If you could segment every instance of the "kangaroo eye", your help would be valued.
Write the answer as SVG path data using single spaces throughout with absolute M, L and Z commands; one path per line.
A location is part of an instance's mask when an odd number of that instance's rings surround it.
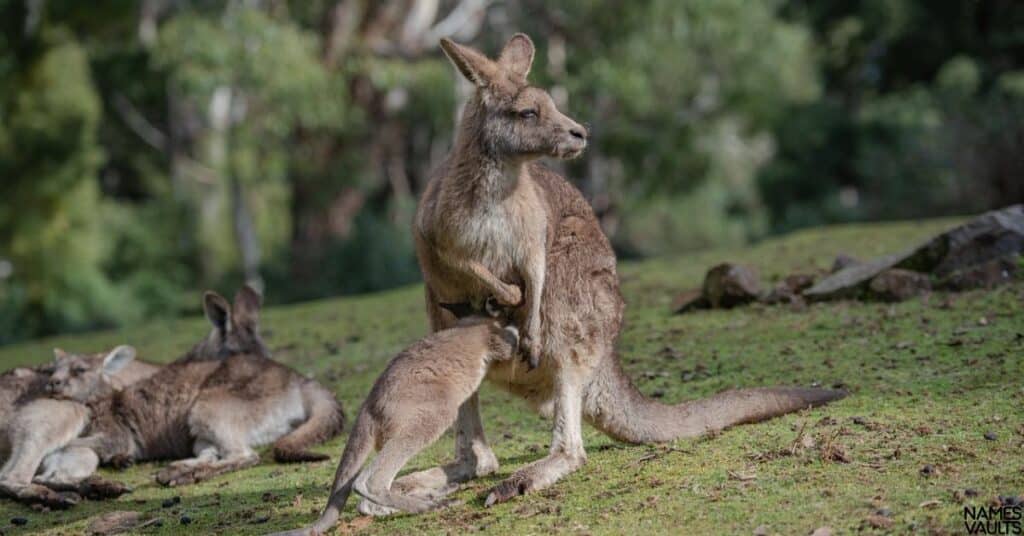
M 538 117 L 538 112 L 534 109 L 527 109 L 518 112 L 518 116 L 522 119 L 532 119 Z

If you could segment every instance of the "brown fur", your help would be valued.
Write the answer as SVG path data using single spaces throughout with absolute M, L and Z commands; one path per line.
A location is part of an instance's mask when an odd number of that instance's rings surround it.
M 622 323 L 624 305 L 619 289 L 615 256 L 588 203 L 563 177 L 532 161 L 539 156 L 572 157 L 583 149 L 566 151 L 566 126 L 577 124 L 556 111 L 547 94 L 526 84 L 522 58 L 532 57 L 532 46 L 526 36 L 516 35 L 500 56 L 520 58 L 514 71 L 503 61 L 492 61 L 472 49 L 442 41 L 442 46 L 461 72 L 478 86 L 475 94 L 467 103 L 452 152 L 436 171 L 421 200 L 416 220 L 417 252 L 427 288 L 427 309 L 434 330 L 450 326 L 453 319 L 438 307 L 439 302 L 478 301 L 497 290 L 452 268 L 476 262 L 480 271 L 491 271 L 503 282 L 514 282 L 523 275 L 516 259 L 545 259 L 543 291 L 539 301 L 539 331 L 525 329 L 541 366 L 527 373 L 506 363 L 495 363 L 487 376 L 493 383 L 521 396 L 543 414 L 554 416 L 554 434 L 548 457 L 523 468 L 493 490 L 487 504 L 549 485 L 585 462 L 580 426 L 581 417 L 618 440 L 640 443 L 692 436 L 838 399 L 843 393 L 817 389 L 761 389 L 732 392 L 688 404 L 669 406 L 642 397 L 622 371 L 614 348 Z M 459 417 L 456 464 L 411 475 L 399 480 L 410 486 L 437 487 L 496 470 L 497 464 L 483 436 L 475 399 L 471 396 Z M 513 114 L 525 99 L 540 110 L 540 117 L 525 120 Z M 522 231 L 540 228 L 536 221 L 544 221 L 545 234 Z
M 187 484 L 257 463 L 259 458 L 251 447 L 274 442 L 275 457 L 282 461 L 305 461 L 325 458 L 306 451 L 309 446 L 341 432 L 344 416 L 340 405 L 329 390 L 265 356 L 266 348 L 258 333 L 258 317 L 259 296 L 243 289 L 233 309 L 219 296 L 208 292 L 203 303 L 214 329 L 210 336 L 185 356 L 146 380 L 121 390 L 110 384 L 85 391 L 66 386 L 58 392 L 88 403 L 93 417 L 83 438 L 72 441 L 71 446 L 92 449 L 103 464 L 170 459 L 178 460 L 156 475 L 159 482 L 166 485 Z
M 76 389 L 86 388 L 85 384 L 93 381 L 88 371 L 101 371 L 104 362 L 118 355 L 134 355 L 134 348 L 119 346 L 110 352 L 88 355 L 71 354 L 55 348 L 55 363 L 33 369 L 19 369 L 0 376 L 0 398 L 16 401 L 9 406 L 3 406 L 5 413 L 0 424 L 0 440 L 11 453 L 0 472 L 0 493 L 24 502 L 44 504 L 51 507 L 67 507 L 77 502 L 77 493 L 59 493 L 49 488 L 82 492 L 80 486 L 70 484 L 68 475 L 47 469 L 54 456 L 69 456 L 59 450 L 84 429 L 89 415 L 86 407 L 78 402 L 47 398 L 55 385 L 74 385 Z M 132 361 L 126 365 L 109 371 L 111 383 L 127 385 L 141 380 L 156 372 L 159 366 L 138 361 Z M 97 486 L 103 486 L 108 493 L 116 493 L 118 488 L 96 480 L 87 483 L 88 493 L 98 493 Z M 32 482 L 42 463 L 43 470 L 36 480 L 46 486 Z M 12 399 L 15 392 L 21 393 Z
M 509 360 L 516 352 L 519 334 L 504 322 L 480 316 L 462 319 L 454 328 L 437 332 L 415 343 L 395 357 L 376 381 L 360 410 L 338 467 L 328 505 L 315 526 L 287 534 L 324 534 L 334 526 L 352 488 L 379 507 L 391 511 L 422 512 L 443 504 L 435 498 L 411 496 L 392 489 L 391 484 L 396 474 L 412 457 L 438 439 L 457 417 L 458 409 L 478 388 L 492 362 Z M 374 449 L 380 453 L 365 469 L 361 469 L 367 457 Z

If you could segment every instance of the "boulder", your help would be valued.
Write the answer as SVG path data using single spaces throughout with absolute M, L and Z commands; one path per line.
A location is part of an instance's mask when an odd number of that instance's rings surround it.
M 981 288 L 992 288 L 1010 281 L 1021 272 L 1020 257 L 1014 256 L 1008 256 L 974 266 L 952 272 L 939 280 L 936 287 L 945 290 L 960 291 Z
M 804 297 L 813 301 L 860 296 L 865 292 L 873 279 L 884 271 L 895 268 L 933 274 L 941 278 L 948 278 L 957 273 L 972 273 L 964 271 L 1003 259 L 1013 259 L 1024 253 L 1024 205 L 1016 205 L 986 213 L 964 224 L 938 235 L 919 246 L 904 252 L 878 258 L 871 261 L 846 266 L 818 282 L 803 293 Z
M 927 274 L 898 268 L 893 268 L 884 271 L 872 278 L 868 287 L 870 295 L 875 298 L 885 301 L 903 301 L 931 290 L 930 278 Z
M 724 263 L 711 268 L 706 274 L 703 287 L 703 294 L 712 308 L 728 308 L 752 302 L 758 299 L 761 294 L 761 284 L 756 270 L 750 267 L 729 263 Z

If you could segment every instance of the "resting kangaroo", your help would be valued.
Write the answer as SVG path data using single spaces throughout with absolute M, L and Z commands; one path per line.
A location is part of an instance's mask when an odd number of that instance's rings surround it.
M 522 259 L 544 259 L 543 286 L 537 303 L 537 282 L 527 283 L 527 301 L 539 308 L 539 315 L 527 309 L 525 333 L 540 359 L 538 368 L 526 372 L 507 362 L 495 362 L 487 376 L 494 384 L 523 397 L 543 415 L 555 417 L 549 455 L 516 471 L 488 494 L 487 505 L 547 486 L 580 467 L 586 460 L 581 433 L 581 418 L 617 439 L 638 444 L 700 435 L 736 424 L 757 421 L 840 398 L 845 393 L 820 389 L 782 388 L 747 389 L 722 393 L 704 400 L 668 406 L 643 397 L 622 370 L 614 347 L 622 324 L 624 303 L 619 290 L 615 255 L 586 200 L 564 178 L 534 161 L 539 157 L 573 158 L 585 149 L 587 134 L 577 123 L 558 111 L 547 93 L 526 83 L 535 48 L 528 37 L 519 33 L 509 41 L 496 62 L 470 48 L 442 39 L 441 46 L 457 69 L 475 85 L 475 92 L 466 103 L 451 152 L 435 171 L 420 201 L 414 229 L 418 258 L 426 284 L 426 304 L 433 331 L 451 327 L 454 318 L 439 307 L 440 303 L 480 301 L 502 285 L 481 285 L 482 278 L 468 278 L 459 267 L 491 272 L 505 284 L 531 275 L 514 270 L 523 266 Z M 438 488 L 497 470 L 498 464 L 484 436 L 475 395 L 462 406 L 456 427 L 456 461 L 451 465 L 408 475 L 397 481 L 404 486 Z M 373 514 L 371 503 L 360 508 Z
M 0 439 L 10 440 L 12 455 L 0 473 L 0 492 L 22 502 L 43 504 L 53 508 L 64 508 L 77 504 L 80 494 L 96 498 L 119 495 L 129 489 L 119 483 L 91 476 L 97 464 L 96 454 L 90 449 L 66 447 L 68 442 L 79 435 L 89 421 L 88 407 L 74 401 L 46 398 L 48 386 L 63 385 L 83 395 L 100 384 L 96 381 L 85 381 L 77 376 L 95 377 L 103 356 L 80 358 L 55 349 L 56 363 L 32 369 L 17 369 L 0 377 L 0 401 L 17 402 L 12 406 L 4 405 L 2 409 L 17 408 L 9 417 L 5 414 Z M 212 292 L 204 294 L 204 308 L 213 326 L 208 336 L 193 347 L 180 361 L 219 360 L 238 353 L 267 351 L 258 334 L 258 316 L 247 312 L 258 312 L 261 298 L 258 293 L 245 285 L 234 296 L 234 310 L 224 298 Z M 138 361 L 129 361 L 115 375 L 126 386 L 154 373 L 158 368 Z M 56 371 L 56 382 L 49 382 Z M 109 361 L 111 365 L 120 366 L 116 361 Z
M 90 474 L 66 474 L 55 469 L 67 463 L 58 460 L 84 453 L 58 450 L 82 431 L 88 421 L 88 408 L 77 402 L 47 398 L 53 386 L 65 381 L 76 381 L 69 375 L 88 368 L 97 368 L 112 376 L 110 382 L 126 385 L 139 381 L 156 372 L 159 366 L 135 360 L 127 366 L 120 366 L 123 356 L 134 356 L 136 350 L 129 346 L 120 346 L 107 353 L 74 355 L 55 348 L 55 364 L 31 369 L 17 369 L 0 377 L 0 397 L 4 402 L 2 419 L 0 423 L 0 440 L 9 456 L 0 473 L 0 493 L 24 502 L 44 504 L 51 507 L 65 507 L 77 503 L 77 493 L 58 493 L 51 489 L 68 490 L 89 495 L 118 495 L 126 489 L 121 485 L 100 479 L 84 480 Z M 42 462 L 44 470 L 38 471 Z
M 258 301 L 242 299 L 232 311 L 221 297 L 208 293 L 205 302 L 207 317 L 215 324 L 215 333 L 192 352 L 143 381 L 118 391 L 106 377 L 93 371 L 81 385 L 63 384 L 54 392 L 89 405 L 93 417 L 83 436 L 68 443 L 71 448 L 90 448 L 104 464 L 164 459 L 176 460 L 156 475 L 159 483 L 172 486 L 190 483 L 258 463 L 259 457 L 252 447 L 273 443 L 274 459 L 287 462 L 320 460 L 328 457 L 306 451 L 307 447 L 340 433 L 344 418 L 340 404 L 329 390 L 270 359 L 258 332 Z M 220 358 L 207 359 L 211 352 Z
M 312 528 L 288 533 L 293 535 L 326 533 L 334 526 L 352 488 L 383 511 L 423 512 L 443 504 L 441 500 L 409 495 L 392 489 L 392 481 L 399 470 L 415 455 L 438 439 L 456 419 L 459 406 L 477 390 L 491 362 L 512 359 L 518 347 L 518 330 L 508 322 L 502 313 L 488 307 L 488 316 L 474 315 L 461 320 L 452 328 L 434 333 L 415 343 L 395 357 L 376 381 L 360 410 L 338 467 L 328 504 L 320 518 Z M 368 455 L 375 449 L 380 452 L 365 469 L 361 469 Z

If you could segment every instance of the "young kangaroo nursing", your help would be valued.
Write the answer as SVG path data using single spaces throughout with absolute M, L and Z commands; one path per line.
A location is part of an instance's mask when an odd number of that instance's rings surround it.
M 757 421 L 834 400 L 844 393 L 820 389 L 780 388 L 730 391 L 709 399 L 668 406 L 642 396 L 622 370 L 614 346 L 622 325 L 624 303 L 619 291 L 615 255 L 586 200 L 563 177 L 535 162 L 540 157 L 573 158 L 585 149 L 587 132 L 557 109 L 545 91 L 529 85 L 526 79 L 535 50 L 529 38 L 521 34 L 512 37 L 496 61 L 468 47 L 442 39 L 441 47 L 462 74 L 476 86 L 473 96 L 466 103 L 451 152 L 433 175 L 420 201 L 414 229 L 418 258 L 426 284 L 427 308 L 433 330 L 445 329 L 455 320 L 438 305 L 447 302 L 478 302 L 491 293 L 510 303 L 514 295 L 503 286 L 523 279 L 526 289 L 524 343 L 539 366 L 527 373 L 506 362 L 494 363 L 487 376 L 494 384 L 523 397 L 543 415 L 553 416 L 554 430 L 548 456 L 521 469 L 491 491 L 488 504 L 547 486 L 580 467 L 586 459 L 581 433 L 582 418 L 616 439 L 637 443 L 664 441 L 703 434 L 737 424 Z M 398 480 L 403 487 L 444 488 L 450 484 L 497 470 L 497 461 L 485 441 L 476 396 L 464 403 L 456 425 L 456 461 L 451 465 L 408 475 Z
M 70 382 L 55 387 L 55 393 L 88 404 L 92 417 L 84 436 L 68 443 L 71 448 L 89 448 L 105 464 L 164 459 L 177 460 L 156 475 L 159 483 L 172 486 L 190 483 L 258 463 L 259 457 L 252 447 L 273 443 L 275 460 L 288 462 L 321 460 L 327 457 L 305 449 L 340 433 L 345 415 L 331 391 L 270 359 L 258 332 L 258 295 L 241 296 L 233 310 L 223 298 L 208 292 L 204 304 L 207 316 L 215 326 L 214 333 L 187 355 L 147 379 L 120 390 L 106 377 L 92 370 L 77 385 Z
M 465 317 L 452 328 L 437 332 L 413 344 L 395 357 L 376 381 L 360 410 L 338 467 L 327 507 L 313 527 L 286 534 L 324 534 L 334 526 L 352 488 L 383 511 L 423 512 L 443 504 L 439 500 L 405 494 L 391 488 L 398 471 L 415 455 L 438 439 L 455 422 L 459 406 L 477 390 L 492 362 L 509 360 L 516 354 L 519 340 L 518 330 L 510 325 L 504 313 L 487 304 L 488 314 Z M 377 456 L 363 469 L 363 465 L 372 450 L 378 450 Z
M 79 493 L 94 496 L 118 495 L 127 489 L 119 484 L 99 479 L 86 480 L 90 473 L 63 472 L 59 468 L 81 466 L 81 463 L 69 464 L 69 457 L 94 456 L 91 452 L 60 449 L 81 433 L 88 421 L 88 408 L 81 403 L 48 397 L 54 388 L 65 383 L 79 384 L 78 374 L 87 369 L 97 369 L 109 376 L 111 382 L 120 385 L 129 385 L 152 375 L 160 367 L 140 361 L 129 361 L 136 351 L 131 346 L 119 346 L 109 352 L 90 355 L 77 355 L 54 349 L 55 363 L 33 369 L 17 369 L 0 377 L 0 398 L 5 403 L 0 421 L 0 450 L 10 454 L 0 473 L 0 493 L 20 501 L 60 508 L 76 504 Z M 61 493 L 57 491 L 71 491 L 75 493 Z

